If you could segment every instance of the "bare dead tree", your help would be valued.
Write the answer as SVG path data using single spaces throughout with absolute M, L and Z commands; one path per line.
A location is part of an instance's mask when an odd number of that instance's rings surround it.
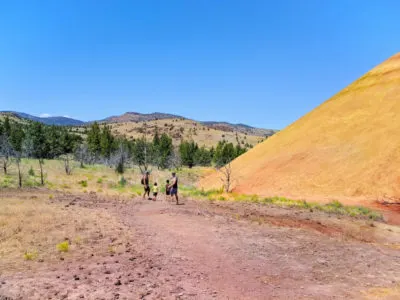
M 130 157 L 128 148 L 122 143 L 121 142 L 118 148 L 112 156 L 111 155 L 110 161 L 115 167 L 115 169 L 118 174 L 122 174 L 124 173 L 126 168 L 129 164 L 131 160 Z
M 90 153 L 89 153 L 87 144 L 80 144 L 77 148 L 75 152 L 75 158 L 80 164 L 80 168 L 84 168 L 84 164 L 90 161 Z
M 67 175 L 71 175 L 72 173 L 73 167 L 71 163 L 73 160 L 73 155 L 71 154 L 67 154 L 60 156 L 64 163 L 64 169 Z
M 18 184 L 19 188 L 22 188 L 23 172 L 22 173 L 21 162 L 21 158 L 22 154 L 20 152 L 16 152 L 15 155 L 15 163 L 17 167 L 18 173 Z
M 174 150 L 168 159 L 168 164 L 169 168 L 179 170 L 181 169 L 182 163 L 179 151 L 176 149 L 174 149 Z
M 225 165 L 217 169 L 221 174 L 221 178 L 220 178 L 223 183 L 224 191 L 228 193 L 232 190 L 231 189 L 233 182 L 233 173 L 231 164 L 230 162 Z
M 38 158 L 38 159 L 40 170 L 41 184 L 43 187 L 44 183 L 44 169 L 43 171 L 44 159 L 42 158 Z
M 12 163 L 12 162 L 11 158 L 13 153 L 13 149 L 8 137 L 4 134 L 0 136 L 0 155 L 1 163 L 3 170 L 4 174 L 7 175 L 8 171 L 8 169 Z

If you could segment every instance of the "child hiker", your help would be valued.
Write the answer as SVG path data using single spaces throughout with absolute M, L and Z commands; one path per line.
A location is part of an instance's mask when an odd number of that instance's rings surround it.
M 154 195 L 153 201 L 156 201 L 157 200 L 158 190 L 158 186 L 156 181 L 153 186 L 153 197 Z

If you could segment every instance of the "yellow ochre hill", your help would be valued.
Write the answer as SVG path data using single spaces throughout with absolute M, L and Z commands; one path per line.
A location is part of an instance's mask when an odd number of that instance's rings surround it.
M 399 202 L 400 196 L 400 52 L 376 67 L 327 101 L 286 128 L 252 149 L 232 162 L 232 175 L 234 180 L 233 191 L 246 194 L 257 194 L 263 196 L 281 196 L 326 201 L 334 199 L 357 202 L 356 199 L 368 202 L 384 198 Z M 220 175 L 216 172 L 205 178 L 199 183 L 202 188 L 209 189 L 221 187 Z

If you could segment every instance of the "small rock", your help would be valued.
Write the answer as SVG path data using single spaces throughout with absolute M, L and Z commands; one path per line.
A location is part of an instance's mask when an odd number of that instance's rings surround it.
M 118 281 L 114 284 L 117 286 L 120 286 L 122 284 L 120 280 L 116 280 Z

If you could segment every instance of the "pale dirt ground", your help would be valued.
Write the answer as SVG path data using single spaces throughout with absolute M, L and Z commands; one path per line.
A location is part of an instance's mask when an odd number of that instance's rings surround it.
M 30 228 L 25 221 L 20 229 L 23 234 L 26 227 L 36 231 L 34 240 L 20 234 L 18 241 L 19 247 L 10 243 L 14 236 L 0 237 L 0 249 L 14 249 L 14 253 L 3 253 L 0 259 L 0 299 L 360 299 L 400 299 L 400 228 L 381 223 L 330 216 L 320 213 L 269 207 L 252 204 L 198 201 L 185 199 L 183 205 L 176 206 L 165 201 L 153 201 L 106 196 L 93 193 L 76 195 L 36 189 L 20 191 L 2 189 L 0 196 L 0 201 L 24 205 L 24 201 L 37 201 L 36 212 L 30 211 L 29 216 L 33 220 L 41 215 L 41 210 L 54 213 L 54 218 L 42 219 L 42 230 Z M 24 247 L 36 245 L 39 249 L 38 258 L 32 261 L 24 261 L 21 252 Z M 69 253 L 56 253 L 55 243 L 66 238 L 72 242 Z M 64 221 L 63 226 L 57 226 L 61 214 Z M 83 237 L 79 243 L 76 238 L 78 234 Z M 22 214 L 17 208 L 14 212 Z

